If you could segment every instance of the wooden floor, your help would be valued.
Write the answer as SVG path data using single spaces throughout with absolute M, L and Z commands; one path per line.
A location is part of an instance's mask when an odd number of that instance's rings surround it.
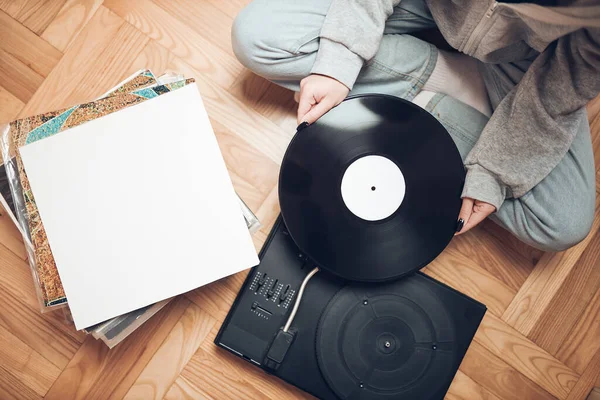
M 278 212 L 276 185 L 280 160 L 295 128 L 293 95 L 244 70 L 232 54 L 229 31 L 233 18 L 248 0 L 0 0 L 0 122 L 51 110 L 95 98 L 138 69 L 150 68 L 157 73 L 171 69 L 196 78 L 237 190 L 263 222 L 264 228 L 254 237 L 257 248 L 261 246 Z M 213 340 L 245 276 L 243 272 L 177 298 L 124 342 L 109 352 L 102 342 L 73 331 L 59 311 L 40 315 L 20 236 L 6 216 L 0 218 L 0 399 L 93 399 L 97 398 L 290 399 L 310 397 L 215 347 Z M 455 239 L 444 253 L 426 269 L 427 273 L 488 305 L 489 310 L 448 393 L 448 399 L 584 399 L 592 386 L 600 384 L 600 218 L 597 214 L 592 232 L 584 242 L 564 253 L 544 254 L 520 243 L 491 222 Z M 589 106 L 595 148 L 600 143 L 600 100 Z

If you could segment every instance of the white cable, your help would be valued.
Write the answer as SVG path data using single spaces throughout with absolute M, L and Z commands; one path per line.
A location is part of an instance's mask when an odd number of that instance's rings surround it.
M 303 281 L 299 290 L 294 306 L 290 315 L 284 327 L 283 328 L 283 332 L 287 332 L 289 329 L 294 319 L 298 309 L 305 287 L 310 279 L 319 271 L 319 267 L 315 267 L 312 271 L 310 271 Z

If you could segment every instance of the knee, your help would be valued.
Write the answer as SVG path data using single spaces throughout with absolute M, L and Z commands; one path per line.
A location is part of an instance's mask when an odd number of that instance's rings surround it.
M 589 209 L 579 208 L 573 207 L 568 213 L 556 219 L 552 226 L 546 226 L 545 232 L 534 240 L 534 246 L 542 250 L 556 252 L 563 251 L 574 246 L 582 241 L 587 237 L 591 230 L 594 218 L 594 209 Z
M 273 38 L 273 22 L 270 17 L 272 16 L 267 6 L 264 1 L 254 0 L 237 15 L 233 23 L 231 32 L 232 46 L 235 55 L 240 62 L 247 68 L 260 75 L 264 75 L 271 48 L 268 44 Z

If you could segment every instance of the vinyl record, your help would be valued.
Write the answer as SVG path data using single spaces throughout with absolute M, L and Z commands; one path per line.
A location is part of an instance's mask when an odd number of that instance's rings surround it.
M 281 166 L 279 185 L 279 200 L 284 221 L 297 246 L 322 268 L 345 279 L 361 281 L 381 281 L 395 279 L 424 267 L 442 251 L 453 237 L 461 204 L 460 196 L 464 182 L 464 167 L 459 153 L 446 129 L 430 113 L 407 101 L 386 95 L 365 95 L 347 99 L 311 125 L 299 131 L 288 147 Z

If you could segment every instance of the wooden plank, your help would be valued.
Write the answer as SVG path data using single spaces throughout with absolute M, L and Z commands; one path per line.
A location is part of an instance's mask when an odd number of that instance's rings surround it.
M 211 120 L 218 122 L 260 152 L 279 165 L 294 133 L 284 131 L 271 121 L 260 114 L 250 109 L 224 89 L 210 80 L 203 74 L 176 56 L 170 66 L 171 70 L 177 71 L 189 77 L 194 77 L 201 93 L 203 101 Z
M 151 0 L 172 15 L 179 21 L 184 23 L 190 28 L 202 36 L 209 42 L 216 45 L 226 53 L 234 57 L 233 51 L 231 47 L 231 27 L 233 22 L 233 18 L 220 10 L 217 6 L 207 1 L 169 0 Z
M 17 20 L 39 36 L 55 17 L 64 5 L 67 0 L 29 0 L 17 15 Z
M 593 358 L 586 368 L 584 372 L 581 376 L 576 385 L 573 389 L 569 394 L 566 400 L 584 400 L 587 396 L 591 390 L 596 384 L 597 380 L 600 379 L 600 350 L 598 350 Z
M 2 244 L 21 259 L 26 260 L 27 256 L 25 247 L 23 243 L 23 238 L 20 232 L 6 210 L 0 206 L 0 243 Z M 4 166 L 0 166 L 0 168 L 4 168 Z
M 445 398 L 447 400 L 500 400 L 498 397 L 481 386 L 459 370 L 456 374 Z
M 190 304 L 181 318 L 171 331 L 161 346 L 144 369 L 125 397 L 127 399 L 162 399 L 178 377 L 185 366 L 215 325 L 216 320 L 194 304 Z
M 65 368 L 71 358 L 73 357 L 80 345 L 79 341 L 63 332 L 57 327 L 53 323 L 52 319 L 47 317 L 39 312 L 39 309 L 33 309 L 12 296 L 8 291 L 0 290 L 0 303 L 3 304 L 3 310 L 0 314 L 0 325 L 17 337 L 28 346 L 37 352 L 61 370 Z
M 460 366 L 460 370 L 481 386 L 503 400 L 522 400 L 527 399 L 546 400 L 554 399 L 556 398 L 516 370 L 476 341 L 473 341 Z
M 61 58 L 62 53 L 5 13 L 0 10 L 0 35 L 3 39 L 0 43 L 0 49 L 14 57 L 22 63 L 42 77 L 46 77 Z
M 503 320 L 526 336 L 530 334 L 554 296 L 578 261 L 600 226 L 600 197 L 596 201 L 596 209 L 594 222 L 590 233 L 587 238 L 577 245 L 563 252 L 557 253 L 546 253 L 540 260 L 502 316 Z
M 33 96 L 35 92 L 42 84 L 44 78 L 31 69 L 25 64 L 10 54 L 0 48 L 0 81 L 5 86 L 3 87 L 15 97 L 24 103 L 28 102 Z
M 40 310 L 40 305 L 35 292 L 31 270 L 28 263 L 5 247 L 4 245 L 0 245 L 0 289 L 4 291 L 9 295 L 28 305 L 32 309 Z
M 26 4 L 30 0 L 0 0 L 0 9 L 9 15 L 13 18 L 15 18 L 21 10 Z
M 252 1 L 250 0 L 230 0 L 226 1 L 218 0 L 206 0 L 218 8 L 224 13 L 234 19 L 239 12 L 244 7 Z
M 61 370 L 28 346 L 7 329 L 0 325 L 0 365 L 7 371 L 34 391 L 40 396 L 44 396 L 48 390 L 60 374 Z
M 457 236 L 452 240 L 451 247 L 473 261 L 474 264 L 487 271 L 493 276 L 501 281 L 516 293 L 523 284 L 533 269 L 534 265 L 527 259 L 520 254 L 503 244 L 498 242 L 487 232 L 481 228 L 473 232 Z
M 98 341 L 90 336 L 84 343 L 56 381 L 46 396 L 46 399 L 120 399 L 125 395 L 149 361 L 181 317 L 190 303 L 183 297 L 178 297 L 172 301 L 125 340 L 110 351 L 102 341 Z
M 245 197 L 241 191 L 237 191 L 252 209 L 256 209 L 265 199 L 269 194 L 273 187 L 277 184 L 279 176 L 279 165 L 278 165 L 255 148 L 249 146 L 247 142 L 234 133 L 215 118 L 214 117 L 211 121 L 219 146 L 227 165 L 228 170 L 238 176 L 250 185 L 253 190 L 248 192 Z
M 219 329 L 218 324 L 203 343 L 198 351 L 192 358 L 182 373 L 182 377 L 187 379 L 217 399 L 273 399 L 312 399 L 313 397 L 286 383 L 268 374 L 244 360 L 214 345 L 213 341 Z
M 503 250 L 505 249 L 511 252 L 516 252 L 526 259 L 531 265 L 529 272 L 530 273 L 540 260 L 544 253 L 543 251 L 532 247 L 526 244 L 496 223 L 487 218 L 481 225 L 482 229 L 490 235 L 498 245 L 501 245 Z
M 24 102 L 23 102 L 6 89 L 0 86 L 0 124 L 12 121 L 15 119 L 18 113 L 24 106 Z
M 278 199 L 278 187 L 276 184 L 265 200 L 255 212 L 255 214 L 261 223 L 261 229 L 253 235 L 253 241 L 258 252 L 261 249 L 269 234 L 280 212 L 280 209 Z
M 558 398 L 564 399 L 579 380 L 579 375 L 567 367 L 561 362 L 536 345 L 535 343 L 524 337 L 517 331 L 492 314 L 487 312 L 478 330 L 474 340 L 522 374 L 541 387 Z
M 248 70 L 244 70 L 238 77 L 228 91 L 245 104 L 266 117 L 288 132 L 295 132 L 297 125 L 296 118 L 297 104 L 294 98 L 294 92 L 290 90 L 277 85 L 255 74 Z
M 451 244 L 438 258 L 428 265 L 426 273 L 432 277 L 481 302 L 487 306 L 488 311 L 500 317 L 513 298 L 516 292 L 500 280 L 489 273 L 472 260 L 461 253 Z
M 61 52 L 65 52 L 69 46 L 89 21 L 100 6 L 103 0 L 67 0 L 64 4 L 62 8 L 42 33 L 41 37 L 52 45 Z
M 105 0 L 103 4 L 119 15 L 128 22 L 177 56 L 184 60 L 199 71 L 203 75 L 225 88 L 229 87 L 243 67 L 234 57 L 228 54 L 168 13 L 162 8 L 148 0 L 136 0 L 124 2 L 120 0 Z
M 151 39 L 149 39 L 148 43 L 133 61 L 127 70 L 123 74 L 121 78 L 123 80 L 137 71 L 141 70 L 150 69 L 157 77 L 168 71 L 170 65 L 173 59 L 174 55 L 155 41 Z M 170 71 L 176 73 L 178 71 Z
M 131 59 L 136 57 L 146 46 L 149 40 L 146 36 L 129 24 L 124 23 L 93 65 L 89 65 L 85 75 L 80 78 L 81 85 L 75 87 L 69 97 L 83 101 L 89 101 L 101 95 L 121 81 L 122 71 L 131 63 Z
M 168 400 L 218 400 L 214 398 L 209 396 L 187 379 L 181 376 L 177 380 L 171 387 L 166 395 L 164 399 Z
M 39 312 L 41 307 L 34 288 L 34 282 L 30 268 L 28 263 L 5 247 L 6 246 L 0 244 L 0 291 L 24 304 L 30 309 Z M 79 343 L 83 342 L 85 335 L 80 332 L 75 331 L 72 325 L 65 320 L 62 310 L 54 308 L 52 312 L 45 309 L 44 319 L 49 321 L 60 333 L 68 336 Z
M 187 293 L 185 296 L 199 307 L 206 312 L 216 320 L 223 321 L 235 299 L 237 293 L 229 288 L 226 282 L 227 277 L 217 281 L 216 281 Z M 244 272 L 240 272 L 242 275 Z
M 592 358 L 600 349 L 600 291 L 597 291 L 583 313 L 577 324 L 571 331 L 568 336 L 568 340 L 565 341 L 557 353 L 557 357 L 572 369 L 581 374 L 585 371 Z
M 42 397 L 29 387 L 15 377 L 0 364 L 0 398 L 6 400 L 32 400 L 41 399 Z
M 77 37 L 63 57 L 40 87 L 33 98 L 26 105 L 19 115 L 23 117 L 57 109 L 89 100 L 102 94 L 102 91 L 83 93 L 87 84 L 95 84 L 88 82 L 87 74 L 95 68 L 102 68 L 109 60 L 102 59 L 102 54 L 109 45 L 117 45 L 113 40 L 124 23 L 122 19 L 104 7 L 100 7 L 86 26 Z M 112 71 L 108 79 L 103 77 L 104 89 L 109 89 L 111 85 L 117 83 L 116 78 L 113 74 L 121 71 Z M 81 97 L 71 95 L 76 89 Z
M 556 292 L 528 336 L 532 341 L 552 354 L 556 354 L 563 343 L 569 339 L 568 335 L 579 319 L 589 302 L 600 287 L 600 269 L 597 264 L 600 259 L 600 233 L 597 233 L 585 250 L 579 260 L 571 270 L 561 286 Z
M 600 116 L 600 95 L 598 95 L 588 103 L 587 108 L 588 118 L 589 122 L 590 122 L 599 116 Z M 593 131 L 592 135 L 596 135 L 600 133 L 600 132 L 596 131 Z

